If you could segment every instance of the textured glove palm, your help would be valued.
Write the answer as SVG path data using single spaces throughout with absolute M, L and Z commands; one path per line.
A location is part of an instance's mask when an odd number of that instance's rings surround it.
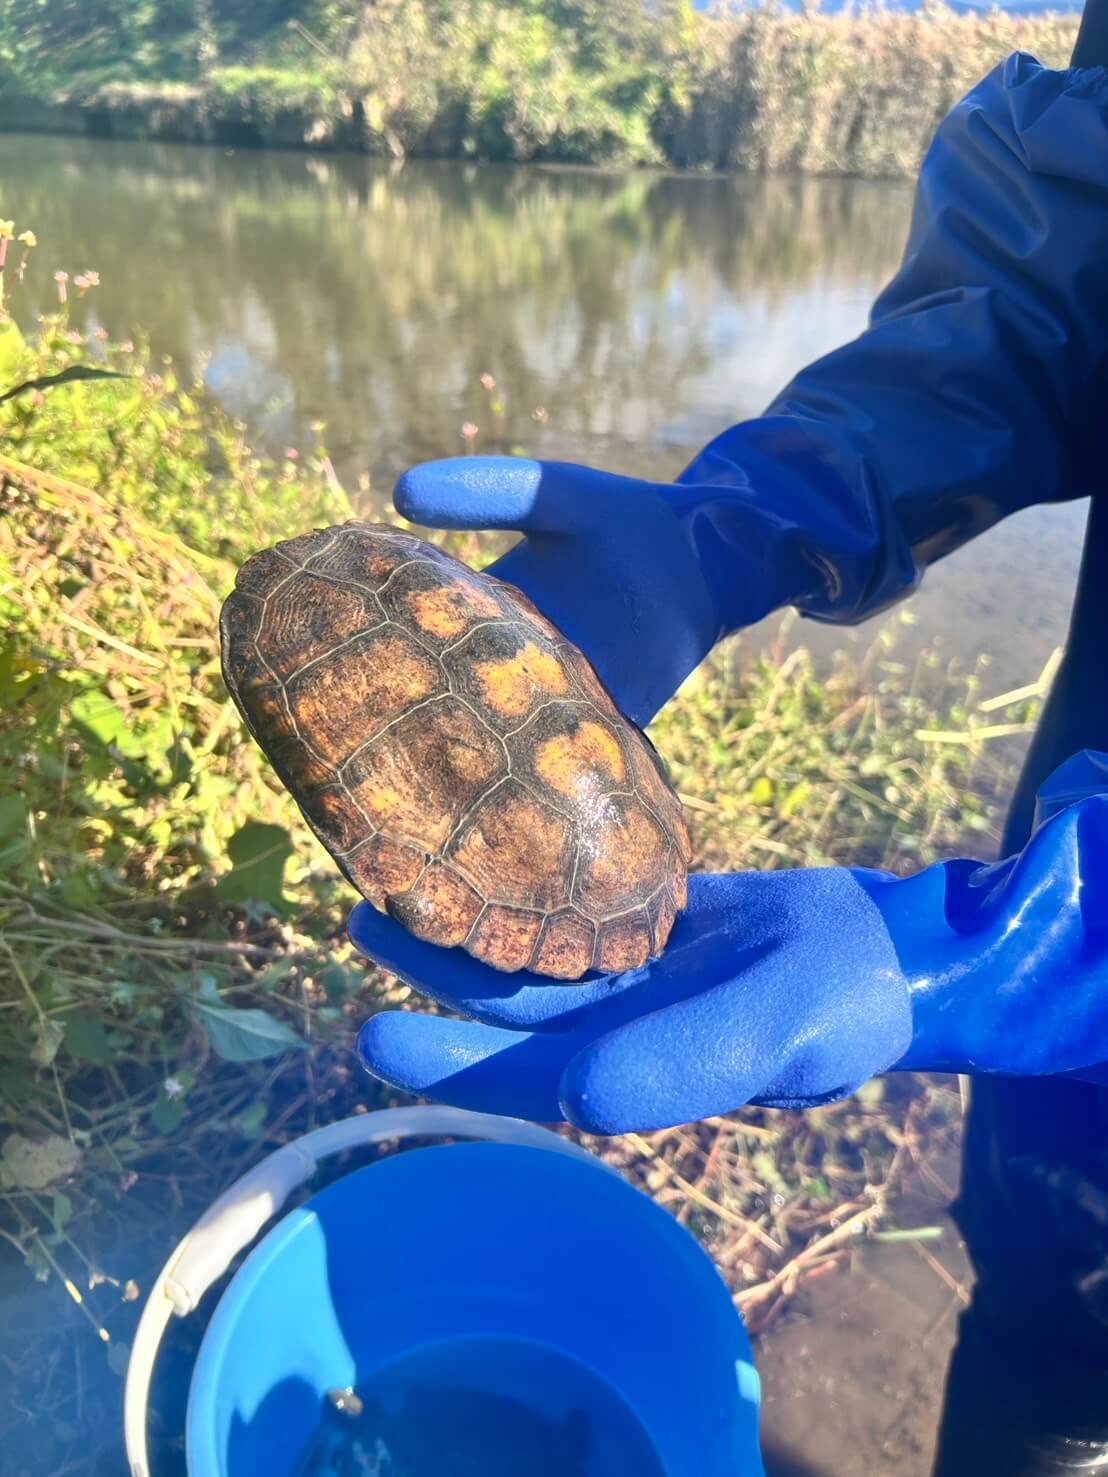
M 365 904 L 354 910 L 349 931 L 358 948 L 466 1020 L 385 1011 L 366 1022 L 358 1046 L 369 1070 L 400 1088 L 467 1107 L 551 1121 L 564 1116 L 583 1129 L 604 1133 L 652 1129 L 732 1110 L 746 1102 L 800 1107 L 834 1099 L 888 1067 L 1024 1074 L 1087 1072 L 1108 1054 L 1108 795 L 1108 759 L 1082 754 L 1058 771 L 1040 793 L 1040 824 L 1024 852 L 999 864 L 946 861 L 904 880 L 857 868 L 692 877 L 688 910 L 677 922 L 665 953 L 642 970 L 567 987 L 495 972 L 460 953 L 421 943 Z

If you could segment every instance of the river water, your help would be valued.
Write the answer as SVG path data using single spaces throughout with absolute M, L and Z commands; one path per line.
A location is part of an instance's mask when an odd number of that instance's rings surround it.
M 416 460 L 463 452 L 462 424 L 478 426 L 477 449 L 526 451 L 656 478 L 677 473 L 706 441 L 731 422 L 757 413 L 798 368 L 862 330 L 872 298 L 895 268 L 907 228 L 912 189 L 903 183 L 687 176 L 420 162 L 397 166 L 355 158 L 48 137 L 0 137 L 0 213 L 37 232 L 41 245 L 22 300 L 24 314 L 51 305 L 54 268 L 98 270 L 102 285 L 74 312 L 117 337 L 146 336 L 154 352 L 202 369 L 209 387 L 270 450 L 310 446 L 319 420 L 341 477 L 352 490 L 368 477 L 363 507 L 385 499 L 398 472 Z M 986 686 L 995 692 L 1035 677 L 1065 630 L 1085 509 L 1076 504 L 1025 511 L 933 570 L 909 606 L 916 621 L 897 636 L 900 654 L 933 642 L 966 667 L 991 654 Z M 792 632 L 826 658 L 834 647 L 871 641 L 873 625 L 846 633 L 805 622 Z

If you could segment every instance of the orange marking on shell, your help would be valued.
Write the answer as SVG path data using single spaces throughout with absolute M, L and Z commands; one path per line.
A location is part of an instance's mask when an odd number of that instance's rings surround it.
M 570 689 L 566 674 L 556 654 L 528 642 L 515 655 L 476 664 L 475 673 L 484 701 L 498 712 L 509 717 L 521 716 L 530 709 L 537 697 L 550 698 L 568 695 Z
M 620 745 L 611 731 L 596 722 L 585 720 L 578 725 L 575 732 L 556 735 L 538 745 L 534 758 L 534 767 L 539 776 L 558 793 L 569 798 L 610 789 L 621 784 L 625 777 L 625 765 Z
M 442 639 L 447 639 L 459 635 L 466 630 L 471 620 L 464 590 L 457 587 L 444 587 L 435 589 L 411 591 L 406 597 L 405 602 L 415 624 L 419 629 Z

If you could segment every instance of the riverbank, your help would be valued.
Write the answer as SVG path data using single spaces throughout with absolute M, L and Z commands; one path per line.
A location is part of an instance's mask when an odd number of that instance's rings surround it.
M 206 46 L 189 34 L 167 60 L 164 46 L 138 46 L 142 66 L 129 51 L 93 59 L 73 39 L 70 51 L 19 46 L 0 77 L 0 128 L 76 132 L 102 137 L 151 138 L 234 146 L 280 146 L 394 157 L 429 157 L 889 177 L 912 175 L 940 119 L 971 85 L 1013 50 L 1031 53 L 1048 66 L 1065 66 L 1077 29 L 1074 15 L 963 14 L 940 4 L 912 14 L 875 10 L 857 15 L 747 11 L 716 15 L 663 4 L 655 17 L 630 20 L 627 6 L 565 5 L 568 16 L 538 17 L 518 4 L 440 6 L 433 0 L 375 6 L 358 22 L 338 4 L 318 35 L 297 21 L 247 41 L 226 31 Z

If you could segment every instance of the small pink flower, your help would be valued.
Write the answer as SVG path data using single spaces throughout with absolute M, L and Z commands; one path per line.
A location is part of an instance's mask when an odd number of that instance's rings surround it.
M 89 286 L 95 287 L 100 285 L 100 279 L 97 271 L 89 270 L 85 270 L 87 271 L 83 274 Z
M 119 348 L 120 352 L 127 354 L 132 354 L 134 351 L 134 343 L 130 340 L 126 340 L 120 343 Z
M 496 381 L 491 373 L 485 372 L 480 377 L 480 382 L 487 391 L 493 390 L 496 386 Z
M 297 449 L 291 447 L 286 449 L 285 455 L 288 460 L 294 461 L 298 459 L 299 454 Z
M 471 422 L 465 422 L 461 429 L 462 436 L 467 440 L 471 440 L 477 436 L 479 432 L 478 426 Z
M 83 275 L 76 275 L 73 280 L 74 286 L 82 292 L 86 291 L 90 285 L 89 279 Z
M 68 330 L 64 335 L 65 340 L 71 344 L 80 344 L 82 340 L 81 334 L 74 330 Z
M 99 342 L 106 342 L 109 336 L 107 330 L 102 327 L 97 327 L 94 331 L 93 335 Z

